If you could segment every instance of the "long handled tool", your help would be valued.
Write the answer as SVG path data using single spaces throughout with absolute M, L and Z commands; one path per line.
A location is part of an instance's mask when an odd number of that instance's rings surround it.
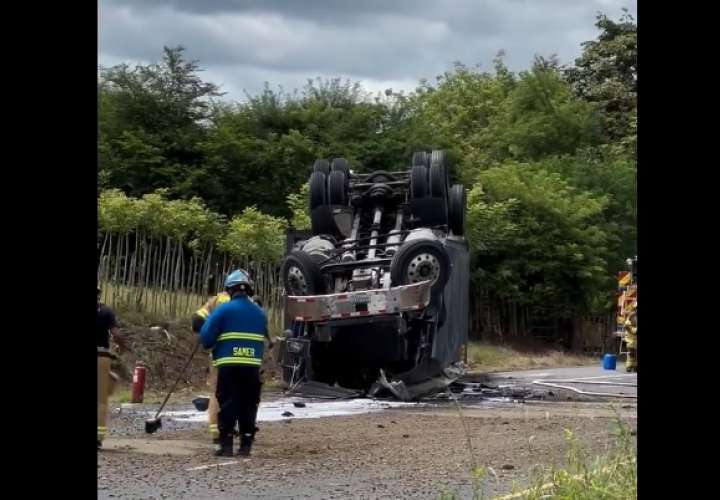
M 145 433 L 151 434 L 161 427 L 161 420 L 159 416 L 173 392 L 174 392 L 179 382 L 184 375 L 198 349 L 200 344 L 196 344 L 185 365 L 178 376 L 173 386 L 166 396 L 165 399 L 158 410 L 153 419 L 146 420 L 145 425 Z

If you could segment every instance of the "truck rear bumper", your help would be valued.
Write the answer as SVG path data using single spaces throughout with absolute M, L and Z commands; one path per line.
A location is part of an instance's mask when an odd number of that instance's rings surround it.
M 334 294 L 306 296 L 287 296 L 287 310 L 288 316 L 298 321 L 322 321 L 347 318 L 382 315 L 421 310 L 428 306 L 430 299 L 431 281 L 425 281 L 419 283 L 394 287 L 387 289 L 377 289 Z

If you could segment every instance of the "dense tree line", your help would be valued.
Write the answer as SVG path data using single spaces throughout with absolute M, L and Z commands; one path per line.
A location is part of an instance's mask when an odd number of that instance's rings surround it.
M 226 102 L 217 86 L 200 78 L 199 62 L 185 60 L 182 48 L 166 48 L 159 64 L 100 68 L 98 88 L 99 131 L 98 144 L 101 203 L 101 245 L 108 245 L 110 235 L 135 234 L 155 245 L 150 223 L 139 222 L 142 205 L 161 198 L 165 204 L 182 202 L 196 225 L 190 234 L 176 228 L 159 252 L 173 252 L 168 245 L 196 249 L 199 260 L 210 247 L 228 255 L 276 255 L 286 224 L 299 228 L 308 223 L 304 212 L 309 167 L 314 159 L 344 156 L 359 171 L 405 167 L 414 150 L 447 149 L 453 162 L 451 175 L 469 188 L 468 225 L 473 258 L 473 286 L 491 300 L 553 310 L 552 315 L 565 318 L 607 310 L 613 302 L 614 275 L 636 248 L 636 222 L 637 25 L 627 13 L 617 21 L 598 15 L 598 38 L 583 44 L 583 53 L 570 67 L 562 67 L 554 57 L 537 57 L 526 71 L 511 72 L 498 54 L 491 72 L 460 64 L 432 81 L 420 81 L 415 92 L 369 94 L 360 84 L 341 80 L 311 80 L 299 91 L 274 90 L 268 84 L 259 95 L 248 95 L 244 102 Z M 108 222 L 107 209 L 112 199 L 119 207 L 134 203 L 136 208 Z

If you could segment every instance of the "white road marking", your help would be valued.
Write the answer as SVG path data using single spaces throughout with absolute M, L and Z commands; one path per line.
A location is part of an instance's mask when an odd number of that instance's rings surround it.
M 209 469 L 209 468 L 225 466 L 230 465 L 237 464 L 240 462 L 238 461 L 230 461 L 232 462 L 227 462 L 215 464 L 206 465 L 190 468 L 184 470 L 188 471 L 192 471 Z

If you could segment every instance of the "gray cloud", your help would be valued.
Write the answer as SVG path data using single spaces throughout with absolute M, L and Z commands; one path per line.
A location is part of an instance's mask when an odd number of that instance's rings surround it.
M 302 86 L 307 78 L 318 76 L 340 76 L 362 81 L 371 89 L 381 89 L 387 87 L 412 89 L 420 78 L 431 78 L 449 68 L 455 60 L 488 67 L 497 51 L 505 49 L 507 66 L 516 70 L 527 67 L 534 54 L 557 54 L 562 62 L 569 63 L 580 54 L 580 42 L 596 37 L 594 18 L 598 10 L 616 18 L 625 5 L 635 14 L 635 0 L 444 0 L 388 0 L 339 1 L 317 0 L 249 0 L 245 1 L 215 0 L 100 0 L 100 63 L 108 65 L 121 61 L 152 61 L 158 58 L 163 45 L 184 45 L 189 56 L 200 60 L 210 80 L 222 83 L 230 99 L 243 99 L 241 88 L 256 93 L 265 81 L 291 89 Z

